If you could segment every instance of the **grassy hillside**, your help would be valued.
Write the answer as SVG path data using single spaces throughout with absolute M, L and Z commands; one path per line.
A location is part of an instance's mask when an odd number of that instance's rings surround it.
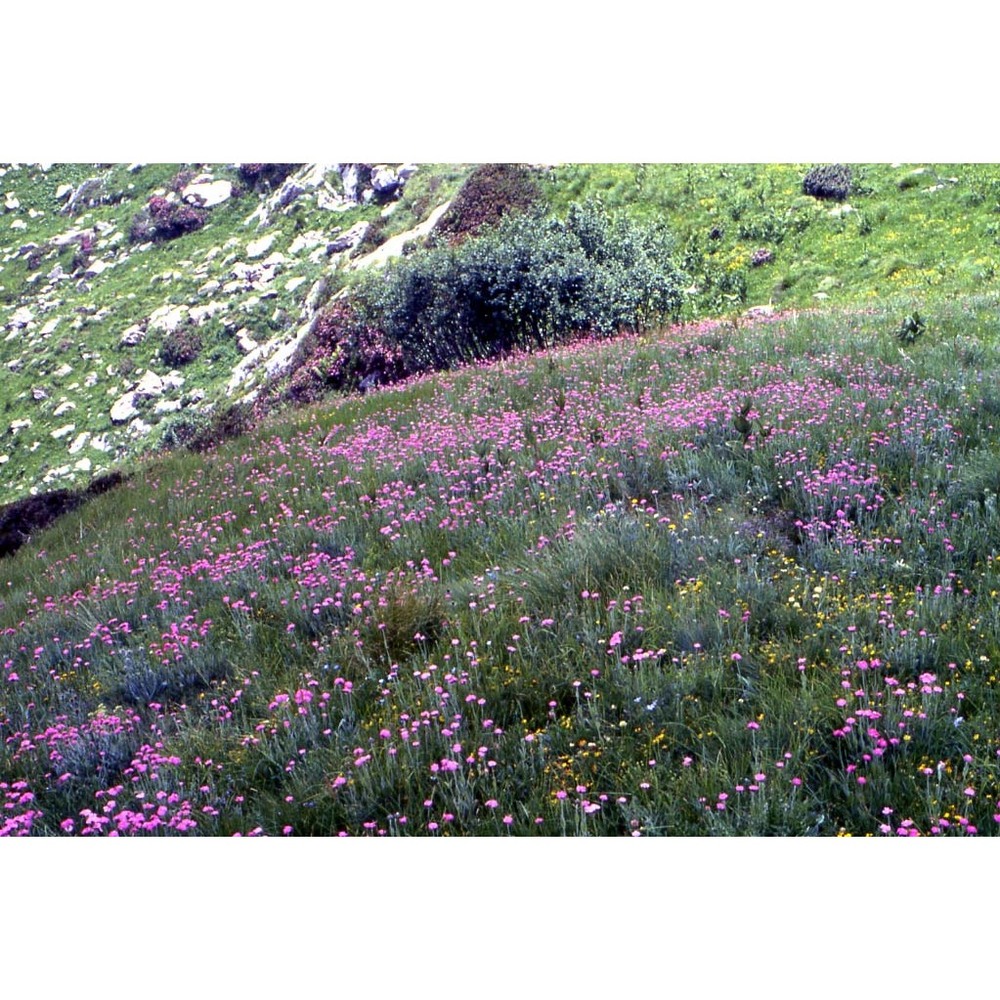
M 399 192 L 386 200 L 351 201 L 337 166 L 305 165 L 290 173 L 301 192 L 280 205 L 281 175 L 243 175 L 238 164 L 25 164 L 0 167 L 0 504 L 52 487 L 85 486 L 91 479 L 179 437 L 171 425 L 198 420 L 257 393 L 331 297 L 355 277 L 357 260 L 381 245 L 401 250 L 407 234 L 451 201 L 473 170 L 469 164 L 421 164 Z M 609 212 L 667 224 L 675 235 L 677 263 L 688 275 L 682 315 L 687 319 L 738 315 L 752 307 L 801 308 L 893 301 L 906 313 L 926 300 L 983 293 L 995 287 L 1000 189 L 1000 169 L 987 165 L 854 165 L 851 188 L 842 202 L 803 194 L 809 164 L 715 165 L 569 164 L 535 169 L 539 210 L 563 218 L 572 203 L 598 199 Z M 156 197 L 183 203 L 186 186 L 203 178 L 234 185 L 232 196 L 203 212 L 204 224 L 169 240 L 152 237 L 135 223 Z M 136 413 L 113 419 L 114 403 L 137 390 Z M 336 242 L 367 222 L 362 244 L 333 252 Z
M 331 320 L 330 298 L 355 280 L 358 262 L 378 246 L 420 255 L 413 229 L 449 203 L 468 206 L 430 235 L 445 269 L 466 259 L 446 247 L 470 237 L 472 214 L 493 212 L 489 192 L 460 196 L 470 165 L 421 165 L 392 199 L 349 202 L 353 172 L 297 167 L 282 180 L 257 167 L 171 165 L 4 168 L 0 286 L 0 501 L 121 468 L 125 481 L 98 480 L 90 496 L 0 565 L 0 835 L 993 835 L 1000 821 L 1000 739 L 996 669 L 1000 652 L 1000 394 L 995 267 L 1000 170 L 982 166 L 852 166 L 850 189 L 831 199 L 802 193 L 812 165 L 558 165 L 533 172 L 539 210 L 559 219 L 588 199 L 640 222 L 667 221 L 686 286 L 679 324 L 624 337 L 580 336 L 561 346 L 411 377 L 383 390 L 273 409 L 259 426 L 204 453 L 159 449 L 181 418 L 206 417 L 274 385 L 267 365 Z M 148 228 L 189 225 L 182 192 L 199 178 L 234 190 L 172 239 Z M 481 264 L 504 256 L 503 244 L 472 244 Z M 365 221 L 375 230 L 340 250 L 337 240 Z M 576 272 L 552 257 L 552 273 L 569 288 Z M 281 205 L 289 177 L 304 190 Z M 125 396 L 138 413 L 117 419 Z M 447 271 L 458 289 L 470 272 Z
M 290 413 L 205 457 L 178 452 L 142 466 L 132 482 L 91 502 L 6 562 L 0 625 L 0 787 L 4 834 L 389 835 L 968 834 L 995 832 L 1000 773 L 996 665 L 1000 656 L 997 412 L 996 296 L 928 306 L 919 332 L 882 308 L 686 325 L 652 336 L 585 343 L 411 381 L 390 390 Z
M 854 165 L 852 187 L 844 201 L 819 199 L 803 194 L 803 181 L 812 164 L 659 164 L 562 165 L 547 174 L 547 194 L 555 211 L 564 210 L 572 200 L 598 195 L 609 208 L 621 208 L 641 218 L 664 218 L 678 235 L 691 271 L 701 276 L 736 274 L 746 280 L 746 304 L 772 303 L 785 307 L 855 303 L 895 296 L 922 297 L 976 292 L 993 286 L 1000 253 L 1000 175 L 995 165 L 960 164 Z M 702 313 L 724 308 L 726 290 L 708 300 L 693 296 Z M 768 263 L 753 267 L 753 251 L 767 249 L 773 257 Z

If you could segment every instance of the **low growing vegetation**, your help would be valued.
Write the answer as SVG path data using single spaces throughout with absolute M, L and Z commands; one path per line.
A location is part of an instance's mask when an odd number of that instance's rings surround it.
M 293 410 L 203 456 L 180 451 L 140 466 L 130 481 L 78 508 L 4 563 L 0 613 L 0 832 L 6 835 L 781 835 L 971 836 L 996 832 L 1000 822 L 998 404 L 995 296 L 919 307 L 920 337 L 900 340 L 914 308 L 778 315 L 750 323 L 710 320 L 608 339 L 597 326 L 575 343 L 446 371 L 322 407 Z

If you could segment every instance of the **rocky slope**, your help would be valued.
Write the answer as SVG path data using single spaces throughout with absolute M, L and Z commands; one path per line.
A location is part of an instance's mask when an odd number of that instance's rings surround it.
M 58 487 L 83 486 L 131 453 L 155 446 L 181 411 L 206 413 L 230 401 L 252 399 L 265 379 L 283 371 L 320 308 L 343 288 L 352 270 L 383 261 L 430 230 L 462 178 L 462 168 L 425 168 L 410 164 L 316 164 L 148 165 L 9 164 L 0 168 L 0 503 Z

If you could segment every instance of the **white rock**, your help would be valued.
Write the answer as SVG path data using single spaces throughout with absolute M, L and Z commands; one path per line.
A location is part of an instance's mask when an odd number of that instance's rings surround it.
M 128 430 L 129 435 L 135 437 L 141 437 L 147 435 L 152 429 L 152 425 L 146 423 L 137 416 L 129 425 Z
M 242 328 L 236 334 L 238 347 L 244 354 L 248 354 L 256 350 L 259 345 L 249 334 L 249 332 L 246 328 Z
M 0 466 L 5 464 L 10 460 L 10 456 L 6 454 L 0 456 Z
M 324 189 L 320 189 L 316 195 L 316 203 L 319 208 L 327 211 L 342 212 L 346 211 L 354 207 L 354 203 Z
M 13 193 L 7 193 L 5 200 L 4 207 L 9 211 L 15 211 L 21 207 L 21 203 Z
M 316 230 L 313 230 L 297 235 L 290 245 L 288 251 L 289 253 L 294 255 L 304 249 L 308 249 L 325 243 L 328 237 L 323 233 Z
M 110 417 L 113 424 L 122 424 L 127 423 L 137 415 L 138 411 L 136 405 L 137 397 L 137 393 L 133 392 L 129 392 L 118 398 L 112 406 L 110 412 Z
M 164 390 L 164 386 L 163 379 L 154 372 L 147 370 L 138 383 L 133 391 L 133 396 L 146 397 L 159 396 L 163 394 Z
M 76 437 L 70 445 L 68 450 L 70 455 L 76 454 L 83 449 L 90 437 L 90 432 L 84 431 Z
M 329 253 L 340 253 L 353 249 L 364 239 L 371 225 L 368 221 L 361 221 L 331 241 L 326 248 Z
M 228 303 L 218 301 L 214 301 L 201 306 L 194 306 L 189 309 L 189 317 L 196 325 L 201 326 L 207 318 L 209 319 L 219 312 L 228 309 Z
M 373 188 L 377 193 L 384 194 L 388 194 L 394 192 L 399 186 L 399 178 L 395 171 L 387 166 L 384 165 L 376 167 L 371 176 L 371 183 Z
M 57 440 L 59 440 L 67 436 L 75 431 L 77 425 L 73 424 L 68 424 L 51 432 L 51 437 Z
M 16 329 L 26 327 L 34 322 L 34 316 L 28 307 L 19 307 L 11 316 L 8 322 L 8 327 Z
M 21 419 L 12 421 L 9 427 L 9 433 L 13 435 L 19 431 L 28 428 L 32 426 L 32 421 L 26 417 L 25 419 Z
M 178 372 L 174 370 L 163 376 L 161 381 L 165 392 L 171 391 L 181 388 L 185 382 L 185 377 Z
M 147 330 L 151 328 L 167 333 L 172 333 L 179 327 L 188 311 L 188 307 L 184 305 L 173 306 L 165 305 L 153 311 L 150 316 L 147 325 Z
M 47 336 L 55 331 L 55 330 L 61 321 L 61 317 L 56 317 L 46 322 L 40 331 L 40 336 Z
M 285 287 L 287 291 L 291 292 L 307 281 L 307 279 L 303 276 L 298 276 L 290 278 L 286 283 Z
M 113 445 L 107 438 L 107 436 L 102 434 L 94 437 L 90 442 L 90 447 L 98 451 L 106 453 L 112 451 Z
M 119 344 L 124 347 L 135 346 L 142 342 L 146 334 L 139 325 L 134 324 L 123 332 Z
M 64 364 L 52 373 L 54 378 L 64 378 L 73 373 L 72 367 L 68 364 Z
M 173 413 L 181 409 L 181 402 L 178 400 L 168 400 L 164 399 L 158 401 L 154 407 L 154 413 L 159 414 Z
M 25 230 L 27 227 L 27 223 L 20 219 L 16 219 L 11 223 L 10 228 L 14 230 Z
M 203 295 L 210 295 L 217 291 L 222 287 L 220 282 L 212 278 L 197 289 L 198 294 Z
M 71 467 L 68 464 L 51 470 L 43 477 L 43 483 L 48 483 L 56 479 L 65 477 L 71 475 L 72 471 Z
M 407 180 L 417 172 L 418 168 L 416 164 L 408 163 L 400 166 L 397 172 L 398 177 L 403 181 Z
M 248 244 L 246 250 L 248 257 L 255 258 L 263 255 L 269 250 L 275 239 L 276 235 L 272 233 L 263 237 L 259 240 L 253 241 Z
M 70 412 L 76 408 L 76 404 L 67 400 L 60 404 L 53 412 L 53 416 L 58 417 L 64 415 L 68 412 Z
M 60 201 L 65 200 L 73 192 L 73 186 L 67 183 L 63 183 L 57 187 L 55 194 L 55 198 Z
M 297 182 L 306 188 L 314 188 L 323 185 L 328 174 L 338 171 L 338 164 L 317 164 L 309 164 L 296 178 Z
M 92 463 L 90 459 L 85 457 L 75 463 L 73 468 L 77 471 L 84 472 L 89 472 L 92 467 Z
M 227 180 L 218 180 L 212 181 L 199 178 L 194 182 L 188 185 L 182 190 L 182 195 L 185 201 L 194 204 L 198 204 L 206 208 L 211 208 L 228 200 L 232 194 L 232 183 Z
M 99 275 L 110 266 L 100 259 L 96 259 L 89 263 L 84 273 L 85 277 L 93 278 Z
M 393 237 L 370 253 L 352 262 L 350 266 L 356 269 L 369 267 L 374 264 L 381 264 L 392 257 L 401 255 L 404 245 L 413 240 L 427 235 L 449 206 L 451 202 L 446 202 L 436 208 L 424 222 L 410 230 Z
M 261 267 L 272 268 L 272 269 L 284 264 L 288 263 L 288 258 L 280 252 L 276 251 L 268 256 L 265 260 L 261 262 Z

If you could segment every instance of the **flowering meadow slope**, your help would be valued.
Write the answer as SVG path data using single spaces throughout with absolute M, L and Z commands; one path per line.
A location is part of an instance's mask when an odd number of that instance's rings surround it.
M 999 637 L 1000 546 L 996 302 L 982 300 L 936 309 L 920 339 L 898 340 L 899 316 L 874 311 L 681 326 L 655 336 L 583 343 L 427 378 L 285 417 L 206 456 L 175 454 L 145 464 L 126 485 L 89 503 L 0 566 L 0 833 L 7 835 L 421 835 L 990 834 L 1000 818 L 996 671 Z

